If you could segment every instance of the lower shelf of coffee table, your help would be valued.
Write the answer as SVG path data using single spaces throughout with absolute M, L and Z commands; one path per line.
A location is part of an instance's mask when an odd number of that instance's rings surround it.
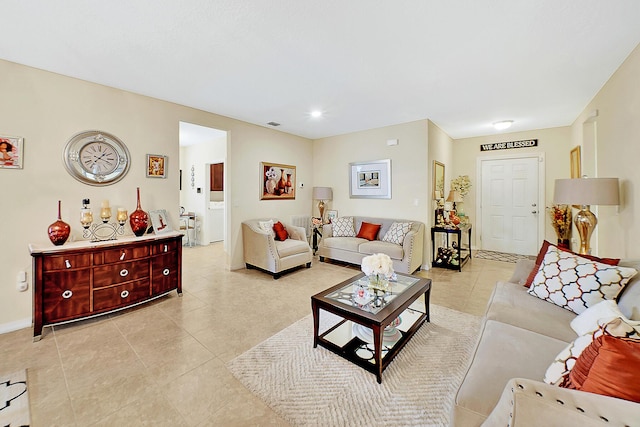
M 318 337 L 318 344 L 370 372 L 376 374 L 377 370 L 373 343 L 365 341 L 354 330 L 355 322 L 344 319 Z M 397 328 L 401 336 L 396 342 L 383 342 L 382 351 L 382 365 L 384 370 L 396 355 L 406 344 L 424 322 L 427 314 L 414 308 L 409 308 L 400 315 L 402 322 Z

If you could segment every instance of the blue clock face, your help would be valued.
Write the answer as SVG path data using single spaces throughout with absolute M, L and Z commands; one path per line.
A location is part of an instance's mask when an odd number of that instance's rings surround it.
M 129 168 L 129 153 L 125 145 L 116 137 L 105 132 L 95 131 L 86 131 L 78 134 L 71 138 L 65 147 L 64 156 L 65 166 L 70 174 L 79 181 L 91 185 L 107 185 L 115 183 L 125 176 Z

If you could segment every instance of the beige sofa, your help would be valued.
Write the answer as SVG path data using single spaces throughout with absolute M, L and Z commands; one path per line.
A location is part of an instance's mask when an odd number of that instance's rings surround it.
M 424 224 L 420 222 L 409 220 L 379 218 L 358 216 L 353 216 L 356 235 L 363 222 L 381 224 L 377 239 L 372 241 L 355 237 L 334 237 L 331 223 L 323 225 L 322 237 L 318 249 L 319 258 L 322 263 L 326 258 L 359 265 L 364 257 L 376 253 L 385 253 L 392 259 L 394 271 L 410 274 L 419 269 L 423 262 Z M 412 222 L 411 230 L 406 234 L 402 245 L 386 242 L 380 240 L 386 233 L 394 222 Z
M 522 284 L 533 265 L 533 261 L 519 263 L 512 281 L 522 283 L 498 282 L 490 299 L 478 343 L 465 376 L 457 392 L 451 418 L 451 426 L 506 426 L 633 425 L 640 425 L 640 404 L 599 395 L 552 386 L 541 382 L 547 369 L 555 358 L 578 335 L 570 328 L 570 321 L 576 316 L 571 312 L 530 295 Z M 629 319 L 640 320 L 640 279 L 637 275 L 625 288 L 618 302 L 621 310 Z M 621 261 L 619 265 L 633 267 L 640 271 L 640 261 Z M 609 421 L 603 425 L 605 418 Z
M 256 268 L 270 272 L 276 280 L 284 273 L 297 267 L 304 265 L 308 268 L 311 267 L 312 257 L 312 250 L 308 243 L 305 228 L 287 224 L 281 221 L 290 237 L 283 241 L 275 240 L 273 233 L 266 231 L 260 227 L 260 222 L 272 220 L 275 224 L 279 219 L 268 219 L 255 219 L 242 222 L 243 250 L 245 264 L 247 269 Z

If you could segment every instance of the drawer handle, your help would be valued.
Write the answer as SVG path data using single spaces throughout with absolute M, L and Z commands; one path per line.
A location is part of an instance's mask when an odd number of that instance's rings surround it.
M 168 245 L 165 244 L 164 247 L 164 252 L 168 252 Z
M 122 277 L 126 277 L 129 273 L 127 269 L 122 269 L 120 272 L 120 276 Z
M 127 252 L 123 251 L 120 258 L 121 261 L 125 259 L 126 253 Z
M 120 294 L 121 298 L 123 298 L 123 299 L 128 297 L 129 295 L 129 291 L 127 290 L 123 290 Z
M 65 260 L 65 264 L 66 268 L 71 268 L 71 264 L 69 260 Z
M 170 269 L 166 268 L 165 268 L 162 273 L 164 274 L 162 275 L 168 276 L 170 273 Z
M 73 293 L 71 290 L 66 290 L 62 293 L 62 297 L 66 299 L 68 299 L 72 297 Z

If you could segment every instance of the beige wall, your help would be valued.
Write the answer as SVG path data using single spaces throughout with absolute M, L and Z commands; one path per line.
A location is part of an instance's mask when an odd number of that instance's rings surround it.
M 408 123 L 315 140 L 313 152 L 314 163 L 313 182 L 315 186 L 327 186 L 333 188 L 333 199 L 325 209 L 337 210 L 339 216 L 362 215 L 378 217 L 417 220 L 429 227 L 430 197 L 430 163 L 428 159 L 428 120 L 421 120 Z M 392 199 L 369 199 L 349 198 L 349 163 L 377 160 L 391 159 L 392 179 Z M 399 139 L 399 144 L 395 146 L 387 146 L 388 139 Z M 423 261 L 423 266 L 428 259 L 426 250 L 429 239 L 425 234 L 425 255 Z M 314 200 L 313 215 L 319 214 Z
M 460 175 L 469 175 L 472 182 L 472 187 L 464 202 L 465 211 L 474 225 L 478 219 L 476 208 L 477 195 L 479 191 L 477 166 L 478 158 L 528 154 L 537 155 L 544 152 L 546 185 L 544 189 L 545 195 L 545 206 L 551 206 L 553 198 L 553 189 L 555 178 L 568 178 L 570 173 L 569 164 L 569 158 L 571 146 L 571 129 L 567 127 L 555 128 L 462 139 L 454 140 L 453 147 L 453 165 L 451 177 L 455 178 Z M 481 152 L 480 145 L 490 143 L 522 140 L 527 139 L 538 139 L 538 147 Z M 546 225 L 544 235 L 547 240 L 555 242 L 556 236 L 546 212 L 544 212 Z M 476 232 L 480 227 L 474 227 L 472 235 L 472 245 L 479 249 L 481 246 Z
M 0 105 L 0 134 L 25 137 L 24 168 L 20 170 L 0 169 L 0 182 L 2 186 L 2 208 L 0 214 L 3 231 L 0 243 L 0 332 L 30 325 L 32 313 L 31 259 L 28 249 L 29 242 L 48 242 L 46 228 L 55 220 L 57 199 L 62 201 L 62 218 L 71 225 L 73 236 L 79 238 L 81 229 L 78 220 L 82 198 L 90 198 L 94 209 L 106 198 L 113 207 L 124 206 L 130 211 L 135 210 L 135 187 L 141 187 L 142 206 L 145 210 L 166 209 L 173 224 L 177 224 L 177 214 L 179 207 L 179 152 L 178 137 L 179 122 L 183 121 L 229 131 L 227 155 L 229 202 L 231 211 L 229 225 L 229 264 L 232 269 L 243 267 L 240 222 L 247 218 L 309 213 L 311 205 L 310 188 L 298 193 L 296 200 L 260 202 L 259 198 L 260 160 L 297 165 L 298 179 L 311 184 L 312 170 L 312 141 L 213 114 L 0 60 L 0 89 L 3 99 Z M 68 139 L 77 132 L 94 129 L 102 130 L 116 135 L 128 146 L 133 161 L 129 173 L 121 182 L 105 187 L 93 187 L 78 182 L 67 173 L 62 163 L 62 153 Z M 145 178 L 146 153 L 169 155 L 168 179 Z M 16 290 L 16 277 L 19 270 L 28 271 L 30 290 L 21 293 Z
M 597 214 L 598 222 L 591 243 L 597 242 L 594 252 L 602 256 L 632 258 L 640 258 L 640 223 L 635 220 L 635 212 L 640 212 L 640 199 L 637 194 L 640 184 L 640 86 L 637 81 L 640 74 L 640 44 L 630 55 L 579 116 L 572 126 L 572 145 L 581 145 L 583 141 L 582 131 L 584 122 L 597 111 L 595 122 L 597 143 L 596 158 L 596 177 L 618 177 L 621 182 L 621 205 L 617 207 L 600 207 Z

